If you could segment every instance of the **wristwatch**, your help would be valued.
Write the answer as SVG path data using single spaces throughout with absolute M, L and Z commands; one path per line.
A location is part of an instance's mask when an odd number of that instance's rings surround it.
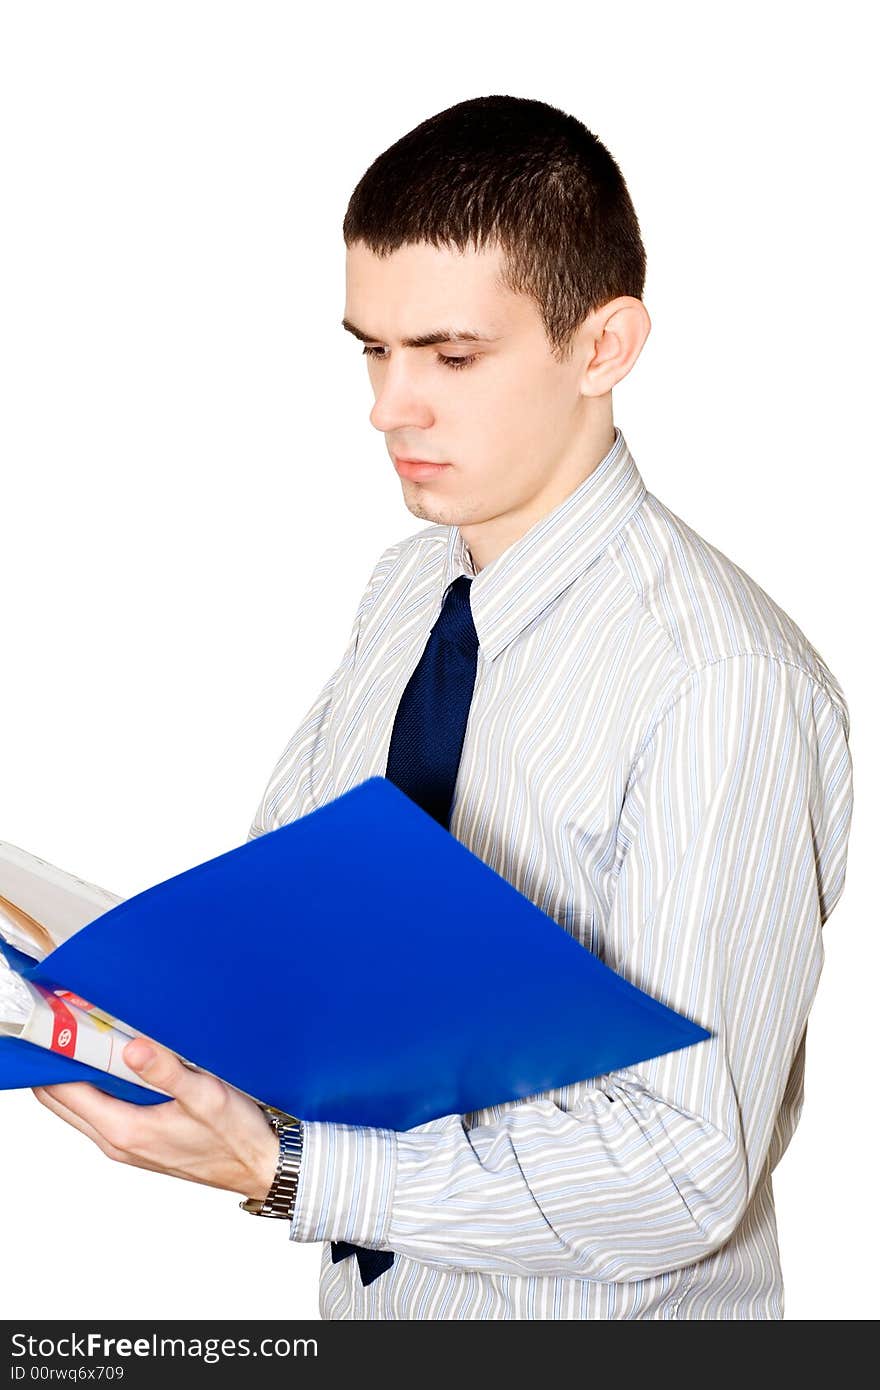
M 266 1118 L 279 1137 L 280 1147 L 278 1163 L 272 1184 L 264 1199 L 246 1198 L 239 1203 L 242 1210 L 255 1215 L 288 1219 L 292 1219 L 296 1199 L 302 1154 L 303 1130 L 300 1120 L 266 1108 Z

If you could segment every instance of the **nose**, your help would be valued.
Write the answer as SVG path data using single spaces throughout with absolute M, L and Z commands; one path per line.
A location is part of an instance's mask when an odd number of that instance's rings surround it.
M 410 427 L 421 429 L 430 427 L 434 420 L 433 410 L 416 388 L 412 375 L 401 360 L 396 366 L 389 363 L 382 368 L 381 379 L 369 418 L 372 425 L 385 434 Z

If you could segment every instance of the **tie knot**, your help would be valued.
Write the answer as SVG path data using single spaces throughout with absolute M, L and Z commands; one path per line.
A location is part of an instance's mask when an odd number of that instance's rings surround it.
M 447 591 L 441 611 L 432 629 L 437 636 L 456 645 L 466 656 L 475 657 L 479 646 L 479 642 L 472 616 L 470 604 L 470 589 L 472 578 L 462 574 L 453 583 Z

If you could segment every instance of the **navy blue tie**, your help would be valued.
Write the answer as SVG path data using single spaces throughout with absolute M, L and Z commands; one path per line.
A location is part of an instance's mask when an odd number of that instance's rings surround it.
M 474 685 L 479 644 L 470 608 L 471 577 L 461 575 L 450 585 L 421 657 L 401 697 L 393 727 L 385 775 L 448 830 L 452 803 Z M 394 1252 L 373 1250 L 339 1240 L 331 1242 L 331 1257 L 334 1263 L 353 1254 L 357 1256 L 363 1285 L 369 1284 L 393 1264 Z

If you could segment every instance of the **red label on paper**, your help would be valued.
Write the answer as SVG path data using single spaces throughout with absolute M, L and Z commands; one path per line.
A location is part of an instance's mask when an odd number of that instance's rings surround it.
M 85 1011 L 91 1011 L 96 1007 L 73 992 L 68 990 L 62 990 L 57 993 L 64 998 L 69 1000 L 72 1004 Z
M 77 1023 L 75 1017 L 63 1002 L 50 990 L 40 985 L 35 986 L 47 1001 L 53 1013 L 53 1032 L 50 1046 L 52 1050 L 71 1057 L 75 1055 L 77 1032 Z

